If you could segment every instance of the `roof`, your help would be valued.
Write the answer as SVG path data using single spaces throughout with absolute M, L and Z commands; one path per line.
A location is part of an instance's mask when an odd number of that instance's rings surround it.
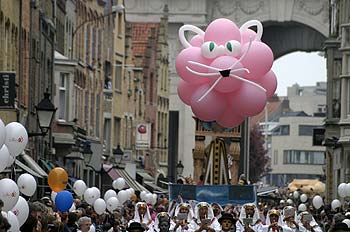
M 285 112 L 280 116 L 283 117 L 294 117 L 292 116 L 296 117 L 300 117 L 311 116 L 307 114 L 303 111 L 291 111 L 289 112 Z
M 159 32 L 160 23 L 143 23 L 140 22 L 136 23 L 131 23 L 132 31 L 132 50 L 134 55 L 142 55 L 145 53 L 148 43 L 149 39 L 151 35 L 151 30 L 155 28 L 155 38 L 157 41 L 158 30 Z
M 267 107 L 268 115 L 270 115 L 277 111 L 280 107 L 282 103 L 282 101 L 274 101 L 272 102 L 268 102 Z M 254 125 L 259 123 L 260 122 L 265 122 L 265 110 L 264 110 L 258 114 L 252 117 L 251 117 L 250 121 L 251 125 Z

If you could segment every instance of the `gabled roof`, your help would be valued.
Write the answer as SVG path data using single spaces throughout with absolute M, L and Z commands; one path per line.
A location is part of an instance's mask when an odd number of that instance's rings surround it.
M 273 114 L 275 112 L 281 107 L 282 101 L 272 101 L 274 102 L 270 102 L 267 104 L 267 108 L 268 120 L 270 120 L 269 116 Z M 257 124 L 261 122 L 265 122 L 265 110 L 264 110 L 258 114 L 252 117 L 251 116 L 250 123 L 251 126 Z
M 132 31 L 132 50 L 134 55 L 144 55 L 151 35 L 151 30 L 154 29 L 155 31 L 155 40 L 157 41 L 158 37 L 158 33 L 160 25 L 160 23 L 144 23 L 138 22 L 136 23 L 131 23 Z

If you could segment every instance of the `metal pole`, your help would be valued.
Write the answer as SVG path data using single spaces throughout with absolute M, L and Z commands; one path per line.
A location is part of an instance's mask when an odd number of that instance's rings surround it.
M 249 165 L 249 160 L 250 154 L 249 156 L 250 151 L 250 147 L 249 149 L 250 143 L 250 118 L 248 118 L 250 117 L 246 118 L 244 124 L 245 124 L 244 129 L 244 161 L 245 159 L 244 166 L 244 173 L 247 180 L 248 182 L 249 180 L 249 169 L 250 163 Z

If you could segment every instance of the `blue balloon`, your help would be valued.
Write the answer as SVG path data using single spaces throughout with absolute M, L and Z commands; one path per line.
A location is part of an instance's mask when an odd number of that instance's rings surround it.
M 71 207 L 73 203 L 73 198 L 72 194 L 68 191 L 67 190 L 63 190 L 63 191 L 58 192 L 56 197 L 55 200 L 56 208 L 61 212 L 67 212 Z

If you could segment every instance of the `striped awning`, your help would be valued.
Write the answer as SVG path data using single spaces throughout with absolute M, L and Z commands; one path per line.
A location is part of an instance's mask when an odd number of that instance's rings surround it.
M 120 177 L 121 177 L 125 180 L 126 184 L 129 188 L 133 188 L 136 191 L 140 191 L 140 192 L 144 191 L 149 192 L 145 187 L 140 184 L 127 173 L 128 172 L 123 169 L 117 168 L 112 168 L 112 166 L 110 165 L 103 165 L 103 167 L 106 173 L 114 180 Z
M 48 176 L 46 172 L 39 166 L 33 158 L 26 154 L 22 154 L 22 157 L 24 161 L 25 161 L 27 165 L 37 173 L 43 177 L 47 177 Z
M 40 178 L 43 178 L 43 176 L 42 176 L 27 166 L 21 162 L 19 160 L 15 159 L 15 164 L 23 170 L 25 171 L 33 176 Z

